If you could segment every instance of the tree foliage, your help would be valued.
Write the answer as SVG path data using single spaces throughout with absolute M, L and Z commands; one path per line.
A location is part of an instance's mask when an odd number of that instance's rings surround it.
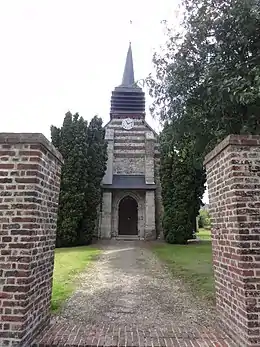
M 196 140 L 195 144 L 198 151 L 204 153 L 208 151 L 227 135 L 231 133 L 235 134 L 246 133 L 258 134 L 260 130 L 259 110 L 260 106 L 260 3 L 256 0 L 191 0 L 183 0 L 185 14 L 182 26 L 182 33 L 175 33 L 170 30 L 168 32 L 169 37 L 163 54 L 157 54 L 153 57 L 156 68 L 156 75 L 154 79 L 151 75 L 147 81 L 150 87 L 151 93 L 155 99 L 154 108 L 159 111 L 161 119 L 174 121 L 176 131 L 180 138 L 186 134 L 192 134 Z
M 172 134 L 172 129 L 170 125 L 166 123 L 160 137 L 161 159 L 160 175 L 162 188 L 162 199 L 164 208 L 163 225 L 165 240 L 170 243 L 177 243 L 184 244 L 193 237 L 193 233 L 196 228 L 196 217 L 199 211 L 201 204 L 201 200 L 204 190 L 205 176 L 201 169 L 197 168 L 193 160 L 192 152 L 188 145 L 182 148 L 176 149 L 175 140 Z
M 101 193 L 101 181 L 105 172 L 106 160 L 106 144 L 104 138 L 104 130 L 102 127 L 102 120 L 95 116 L 89 124 L 84 119 L 77 114 L 72 115 L 69 111 L 65 116 L 61 129 L 51 125 L 51 135 L 53 144 L 61 153 L 64 159 L 61 175 L 61 183 L 57 227 L 57 247 L 87 244 L 91 242 L 95 229 L 97 218 L 97 211 L 100 203 Z M 92 137 L 93 128 L 95 128 L 96 136 Z
M 211 220 L 210 218 L 209 211 L 204 209 L 201 209 L 199 215 L 199 221 L 198 219 L 199 228 L 210 228 L 211 224 Z
M 98 216 L 98 208 L 101 203 L 101 188 L 100 190 L 101 181 L 105 173 L 106 168 L 107 156 L 105 137 L 105 130 L 102 126 L 102 119 L 95 116 L 91 121 L 88 128 L 87 133 L 88 145 L 87 152 L 88 166 L 87 173 L 88 171 L 87 180 L 87 188 L 85 192 L 85 200 L 86 204 L 83 224 L 83 228 L 87 230 L 91 230 L 91 236 L 89 232 L 84 233 L 85 237 L 87 237 L 86 241 L 88 242 L 93 235 L 97 226 Z
M 203 156 L 228 134 L 259 134 L 260 130 L 260 22 L 260 4 L 258 0 L 183 0 L 184 16 L 181 29 L 178 33 L 168 29 L 168 39 L 164 51 L 154 56 L 156 75 L 150 75 L 147 81 L 150 88 L 150 93 L 154 100 L 152 110 L 159 115 L 161 121 L 169 121 L 171 136 L 167 136 L 169 142 L 168 155 L 173 156 L 175 161 L 172 165 L 179 176 L 166 178 L 168 171 L 162 171 L 161 181 L 170 180 L 174 188 L 170 189 L 169 184 L 167 193 L 170 197 L 164 201 L 164 210 L 167 203 L 172 211 L 171 219 L 173 224 L 174 206 L 182 206 L 191 218 L 192 212 L 183 203 L 184 197 L 191 193 L 188 187 L 192 187 L 194 200 L 194 211 L 198 211 L 197 205 L 204 191 L 205 175 L 203 169 Z M 197 171 L 198 178 L 192 186 L 185 183 L 192 171 Z M 185 228 L 185 217 L 181 223 L 179 216 L 179 227 Z M 175 196 L 178 183 L 180 195 Z M 162 156 L 166 155 L 164 150 Z

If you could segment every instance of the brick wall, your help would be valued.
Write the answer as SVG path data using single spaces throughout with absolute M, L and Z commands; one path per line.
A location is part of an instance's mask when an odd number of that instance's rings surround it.
M 238 136 L 230 135 L 209 154 L 205 160 L 209 193 L 210 212 L 212 219 L 212 237 L 213 259 L 216 289 L 216 303 L 224 329 L 232 336 L 238 346 L 260 346 L 260 322 L 259 318 L 260 310 L 260 136 Z
M 1 133 L 0 138 L 0 346 L 16 346 L 29 347 L 37 332 L 49 321 L 50 304 L 56 231 L 56 220 L 60 180 L 61 156 L 42 134 L 5 134 Z

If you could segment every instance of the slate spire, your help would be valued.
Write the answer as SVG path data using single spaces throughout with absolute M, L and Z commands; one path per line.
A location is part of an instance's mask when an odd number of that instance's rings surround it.
M 127 53 L 125 65 L 123 77 L 121 86 L 128 87 L 133 87 L 135 81 L 134 80 L 134 74 L 133 61 L 132 52 L 131 43 L 130 41 L 128 51 Z
M 126 59 L 122 83 L 118 86 L 112 91 L 111 102 L 110 115 L 111 119 L 115 118 L 119 116 L 124 116 L 144 119 L 145 115 L 145 97 L 144 93 L 140 87 L 135 84 L 134 78 L 134 74 L 132 52 L 131 44 L 130 42 L 127 54 Z

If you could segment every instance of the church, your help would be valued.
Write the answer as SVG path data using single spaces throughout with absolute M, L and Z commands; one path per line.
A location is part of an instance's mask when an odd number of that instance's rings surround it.
M 122 82 L 112 93 L 111 99 L 110 120 L 105 127 L 105 135 L 108 145 L 107 151 L 108 155 L 106 172 L 102 184 L 102 201 L 99 225 L 99 238 L 104 239 L 114 238 L 119 239 L 153 240 L 161 236 L 161 191 L 159 177 L 159 158 L 158 135 L 147 123 L 145 117 L 145 92 L 135 83 L 131 43 L 127 53 Z

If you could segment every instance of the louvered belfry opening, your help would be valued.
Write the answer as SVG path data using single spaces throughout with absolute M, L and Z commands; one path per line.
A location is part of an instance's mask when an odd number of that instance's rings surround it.
M 124 71 L 122 82 L 120 86 L 116 87 L 112 93 L 111 102 L 111 107 L 110 111 L 111 119 L 119 115 L 139 115 L 141 116 L 145 114 L 145 95 L 141 88 L 136 85 L 134 78 L 134 73 L 132 53 L 131 44 L 130 44 L 128 49 Z
M 144 92 L 139 87 L 133 88 L 122 87 L 118 87 L 112 92 L 111 105 L 111 115 L 126 114 L 144 114 L 145 112 L 145 99 Z

